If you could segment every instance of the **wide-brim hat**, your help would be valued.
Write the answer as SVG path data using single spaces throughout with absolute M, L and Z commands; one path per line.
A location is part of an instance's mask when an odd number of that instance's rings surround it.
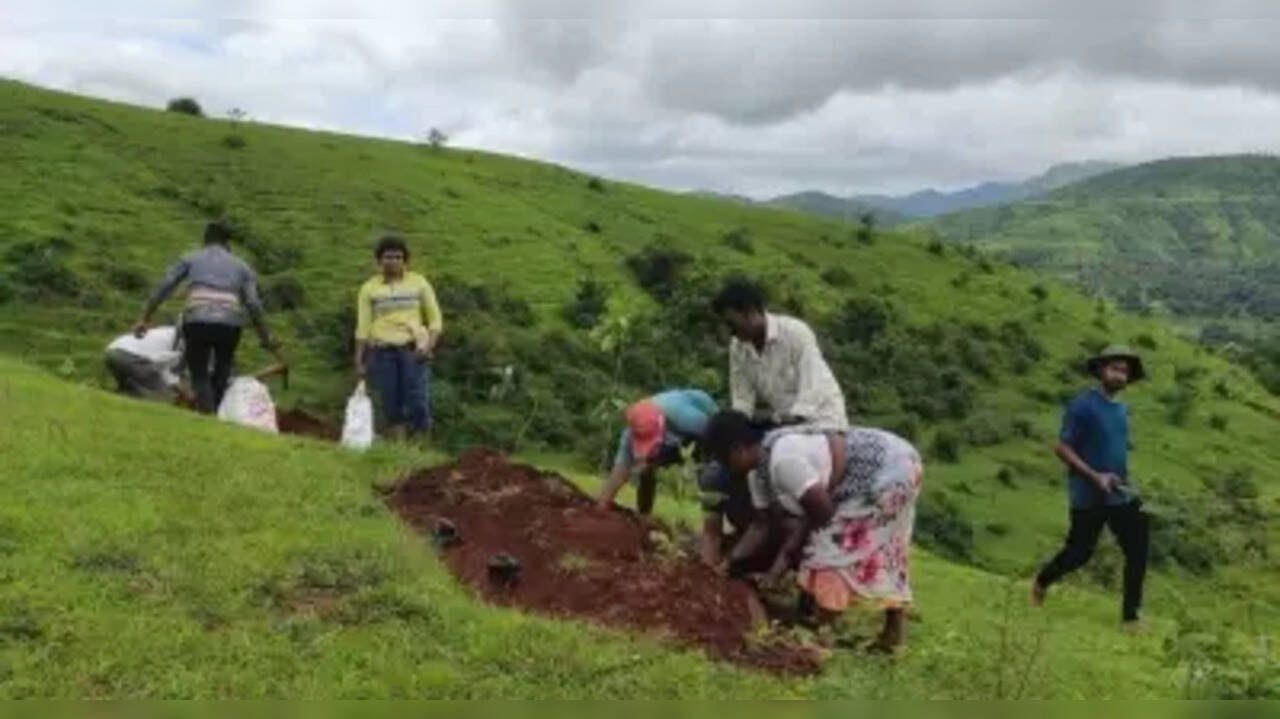
M 1128 362 L 1130 367 L 1129 382 L 1138 382 L 1147 376 L 1140 356 L 1131 348 L 1125 345 L 1110 345 L 1087 361 L 1087 367 L 1090 375 L 1097 376 L 1102 366 L 1114 360 L 1122 359 Z

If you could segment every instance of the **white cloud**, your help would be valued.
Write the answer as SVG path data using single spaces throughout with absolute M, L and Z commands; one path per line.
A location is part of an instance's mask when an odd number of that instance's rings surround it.
M 259 120 L 408 138 L 439 125 L 461 144 L 567 162 L 592 171 L 679 188 L 708 187 L 761 194 L 816 187 L 838 192 L 908 190 L 1030 175 L 1055 162 L 1084 159 L 1139 161 L 1165 155 L 1280 150 L 1280 53 L 1272 49 L 1275 21 L 1186 20 L 1190 17 L 1258 16 L 1280 11 L 1261 3 L 1148 0 L 1122 6 L 1091 2 L 1069 8 L 1046 1 L 860 2 L 856 20 L 846 3 L 816 0 L 783 4 L 715 1 L 689 6 L 669 0 L 601 2 L 351 2 L 287 0 L 113 4 L 109 19 L 99 5 L 54 0 L 16 10 L 0 23 L 0 74 L 68 90 L 156 106 L 177 95 L 193 94 L 214 114 L 241 106 Z

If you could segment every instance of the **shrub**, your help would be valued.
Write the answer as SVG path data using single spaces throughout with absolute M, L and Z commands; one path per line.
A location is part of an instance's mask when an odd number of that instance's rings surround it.
M 851 287 L 854 283 L 854 277 L 845 267 L 835 267 L 825 270 L 821 275 L 821 279 L 827 284 L 832 287 L 839 288 L 844 288 Z
M 996 414 L 987 412 L 977 415 L 966 422 L 961 430 L 965 442 L 974 447 L 984 447 L 997 445 L 1006 440 L 1010 433 L 1009 427 Z
M 441 150 L 447 143 L 449 138 L 440 128 L 431 127 L 426 137 L 426 142 L 429 147 L 434 150 Z
M 938 492 L 931 492 L 922 494 L 917 510 L 916 531 L 923 545 L 932 550 L 951 559 L 969 561 L 972 557 L 974 531 L 971 523 L 948 495 Z
M 1209 418 L 1208 423 L 1211 428 L 1218 431 L 1225 431 L 1228 427 L 1229 421 L 1226 416 L 1218 413 L 1214 413 Z
M 1260 496 L 1257 485 L 1252 476 L 1252 472 L 1247 468 L 1235 468 L 1220 480 L 1216 488 L 1216 492 L 1222 499 L 1232 502 L 1237 502 L 1256 499 Z
M 871 213 L 863 213 L 860 218 L 859 226 L 855 233 L 855 236 L 858 243 L 865 246 L 869 246 L 875 244 L 875 216 Z
M 1166 405 L 1166 417 L 1169 424 L 1178 427 L 1185 426 L 1190 416 L 1194 406 L 1195 398 L 1194 390 L 1186 385 L 1180 385 L 1174 390 L 1161 396 L 1160 401 Z
M 938 256 L 941 256 L 945 254 L 945 246 L 940 238 L 935 237 L 930 240 L 926 247 L 927 251 L 931 254 Z
M 685 270 L 694 258 L 680 250 L 654 245 L 628 257 L 626 261 L 627 266 L 643 289 L 656 299 L 665 300 L 671 297 L 676 291 Z
M 1210 575 L 1214 571 L 1215 565 L 1223 558 L 1223 550 L 1218 540 L 1212 533 L 1202 526 L 1185 524 L 1175 531 L 1171 542 L 1166 546 L 1170 557 L 1181 566 L 1192 573 L 1203 576 Z
M 111 287 L 126 293 L 135 293 L 146 289 L 149 283 L 147 278 L 142 271 L 132 267 L 115 266 L 107 270 L 106 279 Z
M 1014 471 L 1009 467 L 1005 466 L 1000 468 L 996 475 L 996 478 L 999 483 L 1007 487 L 1012 488 L 1016 486 L 1015 484 Z
M 598 234 L 602 233 L 603 229 L 601 225 L 597 221 L 592 220 L 587 222 L 584 226 L 585 230 L 593 234 Z
M 1158 344 L 1154 337 L 1147 333 L 1138 334 L 1134 339 L 1134 344 L 1141 349 L 1154 350 L 1158 349 Z
M 245 229 L 241 228 L 236 232 L 243 244 L 253 257 L 256 270 L 263 274 L 271 275 L 295 269 L 302 264 L 304 257 L 303 249 L 299 246 L 284 244 L 275 244 L 249 234 Z
M 931 447 L 931 454 L 942 462 L 955 463 L 959 461 L 961 452 L 961 443 L 959 437 L 949 429 L 939 429 L 935 434 Z
M 269 309 L 290 311 L 299 309 L 304 306 L 306 298 L 305 288 L 301 282 L 291 275 L 283 275 L 272 279 L 263 294 L 264 303 Z
M 914 415 L 906 414 L 885 422 L 883 425 L 885 429 L 913 443 L 918 439 L 921 429 L 921 425 L 919 420 Z
M 180 97 L 171 100 L 167 103 L 166 110 L 170 112 L 188 115 L 198 117 L 203 117 L 204 113 L 200 105 L 194 98 L 188 97 Z
M 847 300 L 833 319 L 829 327 L 831 339 L 836 342 L 847 342 L 868 345 L 887 330 L 897 315 L 891 304 L 877 298 L 860 295 Z
M 600 178 L 592 176 L 587 183 L 587 187 L 591 190 L 597 192 L 604 192 L 606 188 L 604 183 Z
M 1002 523 L 996 522 L 987 524 L 983 527 L 988 533 L 994 536 L 1001 537 L 1007 536 L 1010 530 L 1009 525 Z
M 994 376 L 993 363 L 986 349 L 985 343 L 962 336 L 955 340 L 955 349 L 960 361 L 961 365 L 975 375 L 984 379 L 990 379 Z
M 754 246 L 747 229 L 743 227 L 736 227 L 726 232 L 722 237 L 723 244 L 741 253 L 751 255 L 755 253 Z
M 236 133 L 229 133 L 223 137 L 221 141 L 223 146 L 229 149 L 243 149 L 247 144 L 247 140 L 243 135 Z
M 567 322 L 572 326 L 579 329 L 590 329 L 596 326 L 607 311 L 609 292 L 605 285 L 590 276 L 581 280 L 573 299 L 568 302 L 564 309 L 564 316 Z
M 63 258 L 73 250 L 71 244 L 63 238 L 52 238 L 41 242 L 23 242 L 9 248 L 4 257 L 11 268 L 11 280 L 22 287 L 24 296 L 34 299 L 64 300 L 77 298 L 81 294 L 82 284 L 76 273 L 66 265 Z
M 1044 284 L 1037 284 L 1030 287 L 1030 292 L 1037 302 L 1044 302 L 1049 296 L 1049 290 Z
M 331 368 L 336 369 L 350 367 L 354 349 L 354 333 L 356 325 L 356 315 L 353 296 L 350 302 L 345 302 L 338 308 L 319 314 L 307 314 L 299 315 L 296 322 L 297 331 L 300 338 L 319 349 Z
M 1024 439 L 1036 439 L 1038 435 L 1035 430 L 1032 422 L 1028 419 L 1019 417 L 1013 420 L 1010 427 L 1014 436 Z

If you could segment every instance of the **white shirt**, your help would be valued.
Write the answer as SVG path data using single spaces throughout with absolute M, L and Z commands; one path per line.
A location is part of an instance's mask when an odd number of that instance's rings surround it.
M 848 427 L 845 402 L 838 383 L 822 355 L 813 331 L 803 321 L 782 315 L 766 314 L 766 337 L 762 352 L 758 352 L 753 343 L 732 338 L 729 349 L 731 402 L 734 409 L 749 415 L 754 411 L 758 400 L 763 400 L 777 419 L 785 415 L 804 417 L 809 423 L 834 428 Z
M 182 360 L 182 351 L 175 346 L 176 328 L 172 326 L 163 326 L 150 329 L 140 340 L 131 333 L 118 337 L 108 345 L 107 350 L 118 350 L 145 359 L 160 368 L 168 384 L 175 385 L 179 382 L 174 372 Z
M 800 500 L 813 486 L 827 486 L 832 470 L 832 461 L 830 443 L 827 434 L 811 434 L 791 434 L 778 439 L 771 450 L 768 472 L 771 487 L 764 487 L 758 473 L 753 473 L 749 482 L 753 505 L 759 509 L 765 509 L 769 506 L 771 498 L 776 499 L 783 509 L 798 516 L 803 513 Z

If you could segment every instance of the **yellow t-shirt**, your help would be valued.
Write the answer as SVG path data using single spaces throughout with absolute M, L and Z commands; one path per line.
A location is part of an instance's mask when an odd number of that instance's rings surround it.
M 388 284 L 382 275 L 376 275 L 363 284 L 358 292 L 356 339 L 377 344 L 403 345 L 415 342 L 415 333 L 424 327 L 438 334 L 442 328 L 442 317 L 432 285 L 420 274 L 406 271 L 400 280 Z

